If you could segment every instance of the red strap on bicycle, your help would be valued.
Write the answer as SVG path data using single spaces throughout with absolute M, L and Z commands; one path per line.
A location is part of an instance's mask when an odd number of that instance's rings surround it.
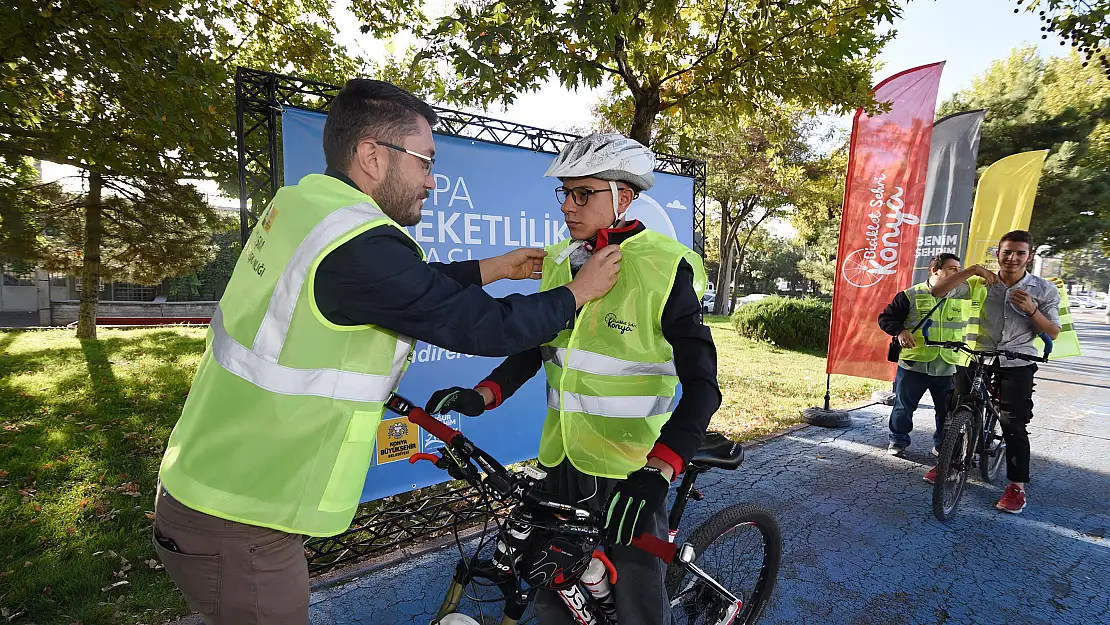
M 617 583 L 618 576 L 616 568 L 613 564 L 607 557 L 605 553 L 598 549 L 594 549 L 592 556 L 600 561 L 605 567 L 608 573 L 609 583 L 612 585 Z
M 449 443 L 457 436 L 462 434 L 458 431 L 449 427 L 433 417 L 424 410 L 414 406 L 408 416 L 408 420 L 422 428 L 444 442 Z
M 439 460 L 439 457 L 433 454 L 427 453 L 415 453 L 409 456 L 408 461 L 410 464 L 414 464 L 421 460 L 426 460 L 435 463 Z
M 631 545 L 654 555 L 669 564 L 674 560 L 678 547 L 674 544 L 656 537 L 647 533 L 645 533 L 633 538 Z

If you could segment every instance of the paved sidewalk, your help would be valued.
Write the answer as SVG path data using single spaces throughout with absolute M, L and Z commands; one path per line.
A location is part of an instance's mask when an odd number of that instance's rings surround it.
M 842 431 L 808 427 L 751 449 L 739 472 L 706 474 L 700 483 L 708 502 L 691 504 L 687 527 L 692 527 L 720 507 L 742 501 L 757 502 L 775 511 L 784 533 L 783 564 L 773 598 L 761 624 L 1014 624 L 1092 625 L 1110 623 L 1110 361 L 1110 327 L 1094 315 L 1076 315 L 1085 356 L 1041 367 L 1031 430 L 1033 462 L 1028 508 L 1019 516 L 995 511 L 1005 476 L 986 486 L 972 477 L 956 517 L 944 525 L 931 516 L 930 487 L 920 479 L 933 460 L 929 453 L 933 417 L 925 406 L 916 414 L 912 445 L 903 459 L 886 455 L 887 407 L 875 406 L 854 412 L 856 426 Z M 446 549 L 313 593 L 312 621 L 315 625 L 428 623 L 441 600 L 458 553 Z

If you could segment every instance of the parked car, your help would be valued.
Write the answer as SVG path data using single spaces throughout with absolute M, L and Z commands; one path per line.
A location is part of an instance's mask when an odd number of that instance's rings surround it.
M 771 296 L 767 294 L 750 294 L 743 297 L 738 300 L 737 305 L 739 307 L 755 302 L 762 300 Z
M 702 310 L 703 314 L 708 314 L 712 313 L 715 302 L 715 293 L 706 292 L 702 299 Z

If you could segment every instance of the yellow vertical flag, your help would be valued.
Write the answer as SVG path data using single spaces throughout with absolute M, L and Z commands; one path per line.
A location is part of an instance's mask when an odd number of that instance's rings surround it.
M 999 239 L 1006 233 L 1015 230 L 1028 230 L 1036 191 L 1048 150 L 1040 150 L 1016 154 L 1001 159 L 990 166 L 979 180 L 972 214 L 964 266 L 981 264 L 992 270 L 998 270 L 996 254 Z

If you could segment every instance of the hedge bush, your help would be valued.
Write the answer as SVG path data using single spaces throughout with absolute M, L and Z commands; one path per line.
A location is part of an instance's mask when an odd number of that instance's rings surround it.
M 758 341 L 769 342 L 785 348 L 823 351 L 827 348 L 831 315 L 831 304 L 813 298 L 801 299 L 778 297 L 765 298 L 741 307 L 731 316 L 732 324 L 741 336 Z

